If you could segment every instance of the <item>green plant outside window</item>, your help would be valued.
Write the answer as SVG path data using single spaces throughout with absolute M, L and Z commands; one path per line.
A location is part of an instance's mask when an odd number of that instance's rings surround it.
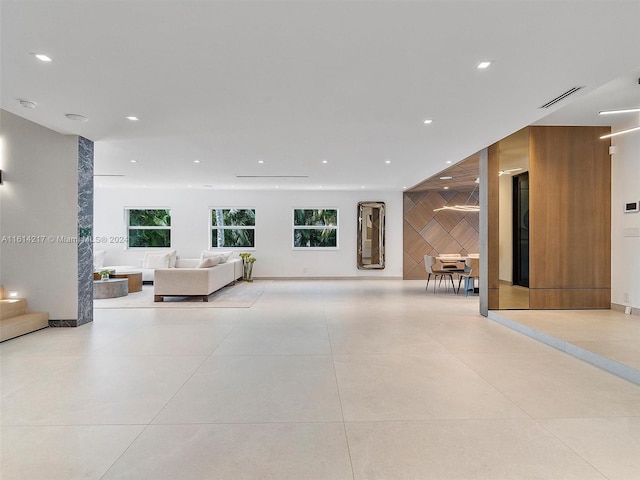
M 171 246 L 171 214 L 169 209 L 128 209 L 127 213 L 128 219 L 128 246 L 134 248 L 140 247 L 145 248 L 165 248 Z
M 338 244 L 338 209 L 294 209 L 293 248 L 337 248 Z
M 244 209 L 230 208 L 226 209 L 216 208 L 211 208 L 211 248 L 251 248 L 255 247 L 255 209 Z

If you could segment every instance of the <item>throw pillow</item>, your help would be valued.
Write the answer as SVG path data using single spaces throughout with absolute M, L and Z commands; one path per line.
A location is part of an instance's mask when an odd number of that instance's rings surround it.
M 152 253 L 146 252 L 143 262 L 143 268 L 150 269 L 165 268 L 169 268 L 169 253 Z
M 197 268 L 209 268 L 215 266 L 219 264 L 219 258 L 215 257 L 208 257 L 204 259 L 197 265 Z
M 94 270 L 98 270 L 104 266 L 104 260 L 106 255 L 106 251 L 104 250 L 94 250 L 93 254 L 93 258 Z
M 222 252 L 207 250 L 205 250 L 201 252 L 200 261 L 204 260 L 206 258 L 217 258 L 219 259 L 219 263 L 225 263 L 230 257 L 232 253 L 233 252 Z
M 174 249 L 172 249 L 167 252 L 169 255 L 169 268 L 175 268 L 176 264 L 177 255 L 177 251 Z

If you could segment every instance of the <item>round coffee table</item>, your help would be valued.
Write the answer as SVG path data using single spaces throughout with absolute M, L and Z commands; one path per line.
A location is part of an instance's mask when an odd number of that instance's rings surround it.
M 128 293 L 138 292 L 142 291 L 142 272 L 133 270 L 129 271 L 117 271 L 116 269 L 116 273 L 110 275 L 111 278 L 120 279 L 128 279 Z
M 94 280 L 93 285 L 93 298 L 97 299 L 114 298 L 128 295 L 128 279 L 125 278 L 121 279 L 110 279 L 106 280 Z

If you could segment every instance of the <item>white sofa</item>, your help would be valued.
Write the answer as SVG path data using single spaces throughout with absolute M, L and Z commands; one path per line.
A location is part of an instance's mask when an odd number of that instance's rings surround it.
M 214 266 L 202 268 L 197 267 L 201 261 L 197 259 L 177 259 L 175 268 L 159 268 L 154 271 L 154 302 L 161 302 L 165 296 L 201 296 L 206 303 L 210 294 L 235 281 L 243 276 L 243 268 L 241 259 L 232 259 Z

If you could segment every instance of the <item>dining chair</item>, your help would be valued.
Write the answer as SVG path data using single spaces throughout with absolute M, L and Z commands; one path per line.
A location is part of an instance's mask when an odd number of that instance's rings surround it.
M 479 258 L 471 257 L 467 257 L 465 264 L 465 271 L 458 274 L 459 276 L 458 293 L 460 290 L 460 288 L 463 278 L 465 282 L 465 296 L 468 296 L 469 291 L 475 291 L 475 280 L 479 278 Z
M 438 259 L 441 264 L 443 269 L 455 269 L 459 270 L 458 263 L 460 260 L 461 256 L 459 253 L 453 254 L 441 253 L 443 254 L 438 254 Z
M 428 275 L 425 290 L 428 290 L 428 287 L 431 276 L 434 276 L 434 295 L 436 290 L 436 282 L 439 276 L 440 280 L 439 284 L 441 285 L 443 278 L 448 277 L 451 282 L 453 289 L 455 293 L 455 285 L 453 279 L 452 272 L 447 270 L 439 269 L 434 269 L 434 265 L 436 264 L 436 258 L 433 256 L 425 255 L 424 260 L 425 268 Z

